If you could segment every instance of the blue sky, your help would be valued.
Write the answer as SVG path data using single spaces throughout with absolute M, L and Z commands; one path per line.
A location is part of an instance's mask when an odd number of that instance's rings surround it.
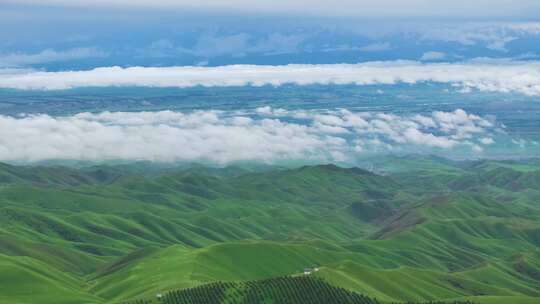
M 276 65 L 294 63 L 353 63 L 369 61 L 410 60 L 455 62 L 477 57 L 514 58 L 524 60 L 537 59 L 540 55 L 540 3 L 536 1 L 493 1 L 430 1 L 423 0 L 407 1 L 384 0 L 378 2 L 339 0 L 329 5 L 327 1 L 258 1 L 255 6 L 243 0 L 194 2 L 187 1 L 48 1 L 43 6 L 43 1 L 21 0 L 15 1 L 0 1 L 0 27 L 7 30 L 0 31 L 0 66 L 6 68 L 36 68 L 50 70 L 88 69 L 103 66 L 153 66 L 255 64 Z

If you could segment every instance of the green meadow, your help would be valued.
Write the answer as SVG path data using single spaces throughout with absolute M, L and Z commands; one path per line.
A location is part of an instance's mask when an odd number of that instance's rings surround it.
M 292 168 L 246 166 L 213 168 L 196 165 L 172 167 L 140 163 L 121 165 L 89 165 L 77 167 L 0 165 L 0 303 L 44 304 L 79 303 L 157 303 L 156 294 L 168 295 L 167 303 L 299 303 L 303 300 L 332 298 L 338 303 L 466 302 L 493 304 L 506 303 L 540 303 L 540 161 L 453 161 L 432 157 L 409 156 L 380 158 L 375 161 L 376 171 L 325 165 Z

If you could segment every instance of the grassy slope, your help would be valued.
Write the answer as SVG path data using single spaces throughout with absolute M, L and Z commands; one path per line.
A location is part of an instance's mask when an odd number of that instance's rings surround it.
M 49 287 L 49 291 L 32 295 L 41 299 L 65 299 L 66 303 L 110 301 L 153 295 L 156 291 L 188 287 L 217 280 L 231 281 L 260 279 L 297 273 L 305 267 L 323 266 L 318 275 L 337 285 L 389 300 L 422 300 L 460 298 L 474 296 L 490 303 L 509 298 L 526 302 L 539 295 L 536 287 L 540 284 L 540 218 L 538 177 L 533 165 L 498 163 L 457 164 L 430 159 L 424 167 L 418 166 L 423 160 L 409 159 L 401 164 L 393 178 L 378 176 L 359 169 L 343 169 L 332 166 L 305 167 L 293 170 L 229 171 L 191 169 L 146 177 L 135 170 L 119 170 L 106 167 L 80 170 L 66 169 L 2 167 L 0 189 L 0 261 L 6 268 L 5 273 L 21 273 L 21 280 Z M 18 283 L 14 281 L 13 293 L 0 295 L 2 300 L 28 301 Z M 3 273 L 0 280 L 9 280 Z M 38 276 L 39 271 L 50 275 Z
M 0 255 L 0 286 L 2 286 L 2 290 L 0 294 L 0 303 L 45 303 L 102 303 L 103 300 L 84 291 L 86 285 L 82 280 L 75 278 L 44 263 L 28 257 L 16 257 Z

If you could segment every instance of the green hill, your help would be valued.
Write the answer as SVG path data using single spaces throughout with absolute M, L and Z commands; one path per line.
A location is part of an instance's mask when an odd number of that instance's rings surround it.
M 163 165 L 140 164 L 82 167 L 0 165 L 0 261 L 1 303 L 115 303 L 153 298 L 157 292 L 196 290 L 200 285 L 205 294 L 224 292 L 238 295 L 237 304 L 245 298 L 252 283 L 300 275 L 305 268 L 319 268 L 308 277 L 321 280 L 342 294 L 363 294 L 383 302 L 472 300 L 476 303 L 533 303 L 540 298 L 540 166 L 534 161 L 496 161 L 462 162 L 413 156 L 386 160 L 378 165 L 378 174 L 357 168 L 342 168 L 332 165 L 291 168 L 250 167 L 210 168 L 196 165 L 168 167 Z M 261 283 L 253 292 L 279 304 L 271 287 Z M 293 284 L 287 292 L 302 294 L 308 292 Z
M 247 304 L 252 303 L 298 303 L 329 304 L 334 303 L 367 304 L 375 304 L 380 303 L 376 300 L 357 293 L 333 286 L 327 283 L 319 278 L 307 276 L 298 276 L 296 277 L 280 277 L 271 279 L 256 281 L 250 281 L 239 283 L 231 283 L 217 282 L 177 291 L 171 291 L 165 294 L 162 302 L 166 304 L 199 303 L 243 303 Z
M 215 282 L 181 290 L 173 290 L 163 294 L 157 294 L 156 299 L 144 299 L 136 300 L 132 303 L 136 304 L 140 303 L 147 304 L 157 303 L 174 304 L 180 304 L 237 303 L 241 304 L 258 303 L 288 303 L 293 304 L 297 303 L 328 304 L 334 303 L 353 304 L 377 304 L 385 302 L 343 288 L 332 285 L 320 277 L 309 275 L 301 275 L 297 276 L 288 276 L 262 280 L 239 282 Z M 448 303 L 459 304 L 470 304 L 474 302 L 467 300 L 452 300 L 451 302 L 437 301 L 429 304 L 444 304 Z M 422 302 L 406 302 L 410 304 L 419 304 Z

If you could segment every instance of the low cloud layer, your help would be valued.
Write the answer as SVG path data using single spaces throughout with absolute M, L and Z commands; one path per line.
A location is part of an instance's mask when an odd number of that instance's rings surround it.
M 451 112 L 434 112 L 428 115 L 399 115 L 369 112 L 351 112 L 347 110 L 321 111 L 294 111 L 264 107 L 249 112 L 231 112 L 203 111 L 184 113 L 168 111 L 154 112 L 105 112 L 97 114 L 85 113 L 64 117 L 55 117 L 44 115 L 17 117 L 0 116 L 0 161 L 13 161 L 32 162 L 55 159 L 90 160 L 130 160 L 206 162 L 220 164 L 249 161 L 272 163 L 287 161 L 299 161 L 350 162 L 365 153 L 383 151 L 451 151 L 455 149 L 463 149 L 469 153 L 481 153 L 485 147 L 494 143 L 493 135 L 497 132 L 496 122 L 459 110 Z
M 161 87 L 226 86 L 253 86 L 293 84 L 299 85 L 322 84 L 354 84 L 358 85 L 393 84 L 401 83 L 412 84 L 425 82 L 446 83 L 457 86 L 467 91 L 471 89 L 493 92 L 515 92 L 531 95 L 540 95 L 540 61 L 477 60 L 460 63 L 422 63 L 410 61 L 373 62 L 357 64 L 301 65 L 266 66 L 258 65 L 237 65 L 214 67 L 196 67 L 192 66 L 172 67 L 133 67 L 129 68 L 107 67 L 84 71 L 46 72 L 1 72 L 0 88 L 6 88 L 26 90 L 58 90 L 82 87 L 132 86 Z

